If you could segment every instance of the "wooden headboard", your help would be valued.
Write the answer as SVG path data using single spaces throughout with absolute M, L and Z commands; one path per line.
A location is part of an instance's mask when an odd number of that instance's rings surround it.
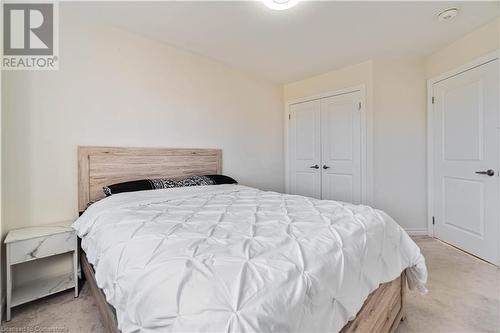
M 88 203 L 97 201 L 105 197 L 101 187 L 117 183 L 127 181 L 150 178 L 180 178 L 194 175 L 217 174 L 222 174 L 222 151 L 218 149 L 193 149 L 149 148 L 104 147 L 78 146 L 78 189 L 79 211 L 84 211 L 87 207 Z

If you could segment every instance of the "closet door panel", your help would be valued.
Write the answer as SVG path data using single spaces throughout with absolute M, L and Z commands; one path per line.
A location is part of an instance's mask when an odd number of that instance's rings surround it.
M 324 199 L 341 201 L 348 202 L 353 202 L 353 179 L 352 175 L 346 174 L 327 173 L 325 172 L 322 179 L 322 187 L 324 190 L 322 195 Z
M 297 194 L 317 198 L 321 198 L 321 171 L 320 166 L 321 162 L 320 111 L 320 101 L 310 101 L 292 105 L 290 109 L 289 144 L 290 166 L 290 193 Z
M 360 97 L 360 91 L 334 96 L 327 98 L 321 100 L 321 122 L 322 172 L 322 199 L 343 201 L 357 203 L 361 203 L 361 116 L 359 108 Z

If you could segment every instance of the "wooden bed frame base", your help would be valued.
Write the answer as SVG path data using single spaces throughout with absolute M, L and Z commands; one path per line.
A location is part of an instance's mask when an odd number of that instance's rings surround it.
M 346 324 L 341 331 L 341 333 L 394 333 L 400 322 L 405 319 L 406 314 L 405 309 L 405 301 L 406 275 L 404 271 L 401 276 L 390 282 L 382 284 L 375 291 L 371 293 L 358 313 L 355 319 Z M 97 285 L 94 272 L 92 265 L 88 261 L 85 252 L 80 249 L 81 257 L 81 264 L 83 272 L 94 297 L 101 316 L 102 323 L 107 333 L 119 333 L 116 317 L 114 310 L 107 302 L 103 292 Z
M 400 322 L 406 319 L 405 297 L 406 291 L 406 273 L 404 270 L 399 277 L 389 282 L 380 285 L 376 290 L 371 293 L 365 301 L 361 309 L 353 320 L 346 324 L 340 332 L 343 333 L 355 333 L 353 332 L 363 333 L 367 332 L 374 333 L 391 333 L 395 332 Z

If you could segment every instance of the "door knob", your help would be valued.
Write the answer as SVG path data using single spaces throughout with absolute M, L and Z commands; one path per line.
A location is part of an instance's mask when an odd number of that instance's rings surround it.
M 474 173 L 478 174 L 490 176 L 494 176 L 495 172 L 493 171 L 495 170 L 489 169 L 485 171 L 477 171 Z
M 319 169 L 319 165 L 315 164 L 317 165 L 310 166 L 310 168 L 315 169 Z
M 323 165 L 323 169 L 325 170 L 331 168 L 329 166 L 325 165 Z

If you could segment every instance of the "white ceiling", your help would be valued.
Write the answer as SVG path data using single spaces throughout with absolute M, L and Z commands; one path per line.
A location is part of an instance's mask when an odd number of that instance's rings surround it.
M 123 2 L 61 3 L 61 11 L 68 11 L 103 21 L 116 26 L 219 61 L 276 82 L 289 82 L 352 64 L 379 57 L 416 56 L 426 55 L 495 18 L 499 15 L 499 2 L 436 2 L 349 2 L 303 1 L 293 8 L 285 11 L 274 11 L 267 8 L 260 1 L 186 2 Z M 459 7 L 460 15 L 450 22 L 438 22 L 436 14 L 447 7 Z

